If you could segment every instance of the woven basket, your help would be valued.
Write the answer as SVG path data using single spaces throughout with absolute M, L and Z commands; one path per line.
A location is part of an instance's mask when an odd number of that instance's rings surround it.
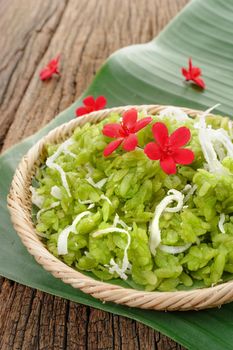
M 68 138 L 77 126 L 82 126 L 87 122 L 96 123 L 102 120 L 108 116 L 110 112 L 117 112 L 121 113 L 130 107 L 126 107 L 121 107 L 94 112 L 79 118 L 73 120 L 56 128 L 31 148 L 27 154 L 21 161 L 15 173 L 8 198 L 8 206 L 14 227 L 29 252 L 36 260 L 40 264 L 55 277 L 60 279 L 64 282 L 89 294 L 98 299 L 124 305 L 146 309 L 175 311 L 176 310 L 195 310 L 215 307 L 233 300 L 233 281 L 223 283 L 213 287 L 187 291 L 165 292 L 148 292 L 125 288 L 96 280 L 81 273 L 68 266 L 51 254 L 42 243 L 36 232 L 31 215 L 31 194 L 29 188 L 33 176 L 37 167 L 41 164 L 45 157 L 45 145 L 49 143 L 58 143 Z M 147 106 L 133 106 L 139 111 L 146 110 L 151 114 L 155 114 L 165 108 L 165 106 L 153 105 Z M 185 112 L 192 116 L 196 115 L 198 111 L 182 108 Z

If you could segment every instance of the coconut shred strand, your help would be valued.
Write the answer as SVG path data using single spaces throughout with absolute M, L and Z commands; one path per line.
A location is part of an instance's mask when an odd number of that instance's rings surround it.
M 124 221 L 120 219 L 118 214 L 116 212 L 115 218 L 114 216 L 113 226 L 116 227 L 118 226 L 116 225 L 119 225 L 123 227 L 124 229 L 128 230 L 132 230 L 132 228 L 127 225 Z
M 36 215 L 37 220 L 39 221 L 40 219 L 40 217 L 42 213 L 54 208 L 60 205 L 60 202 L 55 202 L 51 204 L 48 208 L 44 208 L 39 210 Z
M 55 198 L 60 200 L 62 199 L 62 195 L 61 190 L 58 186 L 53 186 L 51 189 L 51 190 L 50 194 Z
M 108 179 L 107 178 L 103 178 L 103 179 L 96 183 L 95 183 L 91 177 L 89 175 L 86 179 L 89 184 L 96 188 L 100 189 L 104 186 Z
M 209 108 L 200 115 L 199 116 L 199 122 L 196 126 L 198 127 L 196 128 L 206 128 L 206 116 L 209 116 L 207 115 L 211 113 L 209 112 L 213 112 L 212 111 L 220 106 L 219 102 L 218 104 L 215 105 Z
M 225 230 L 223 224 L 224 226 L 225 219 L 225 215 L 226 214 L 222 213 L 221 212 L 220 217 L 218 224 L 219 229 L 221 233 L 225 234 Z
M 152 254 L 155 255 L 156 253 L 156 249 L 159 245 L 161 241 L 161 232 L 159 226 L 159 221 L 160 217 L 164 211 L 171 212 L 177 212 L 181 210 L 183 206 L 184 195 L 179 191 L 178 191 L 174 189 L 168 191 L 168 196 L 167 196 L 157 205 L 153 219 L 150 226 L 150 249 Z M 168 205 L 172 203 L 174 201 L 178 202 L 176 207 L 168 208 Z
M 216 130 L 212 129 L 208 129 L 208 133 L 210 137 L 211 141 L 220 143 L 225 149 L 227 153 L 228 156 L 233 158 L 233 145 L 229 135 L 228 134 L 224 129 L 218 129 Z
M 106 200 L 109 204 L 110 205 L 112 205 L 112 203 L 108 197 L 106 195 L 102 194 L 101 193 L 100 199 Z
M 193 185 L 193 186 L 188 184 L 188 186 L 187 184 L 183 190 L 183 193 L 185 193 L 184 202 L 185 203 L 190 199 L 197 189 L 197 185 Z
M 86 204 L 84 205 L 89 204 L 93 204 L 93 201 L 91 200 L 82 200 L 78 199 L 78 202 L 81 204 Z
M 40 195 L 36 192 L 36 188 L 35 188 L 31 186 L 30 185 L 30 190 L 32 195 L 31 198 L 32 199 L 32 203 L 38 207 L 38 208 L 42 208 L 44 200 L 44 197 Z
M 127 277 L 126 273 L 130 268 L 131 266 L 128 259 L 128 252 L 127 254 L 131 241 L 131 237 L 129 233 L 124 229 L 119 228 L 115 227 L 111 227 L 97 231 L 93 233 L 93 237 L 97 237 L 105 234 L 114 233 L 122 233 L 126 234 L 128 239 L 127 244 L 124 250 L 124 256 L 122 261 L 122 265 L 121 267 L 117 264 L 113 258 L 110 261 L 109 272 L 113 274 L 115 271 L 119 276 L 119 277 L 125 280 L 127 279 Z
M 71 195 L 65 172 L 64 171 L 61 166 L 57 165 L 59 164 L 54 163 L 59 156 L 63 153 L 65 153 L 69 152 L 67 148 L 75 142 L 71 139 L 67 139 L 64 143 L 61 144 L 53 155 L 47 159 L 46 164 L 49 168 L 53 168 L 57 170 L 60 173 L 61 179 L 63 186 L 66 190 L 69 197 L 71 197 Z M 70 151 L 69 155 L 71 153 Z
M 192 244 L 193 243 L 188 243 L 188 244 L 181 246 L 173 246 L 163 245 L 159 245 L 159 249 L 164 252 L 171 254 L 178 254 L 183 252 L 189 249 Z
M 179 122 L 184 122 L 190 119 L 186 113 L 181 109 L 177 107 L 170 106 L 160 111 L 159 116 L 161 118 L 168 117 L 175 120 Z
M 199 116 L 199 123 L 196 124 L 196 128 L 199 129 L 198 135 L 203 154 L 208 165 L 208 170 L 213 173 L 225 174 L 226 170 L 218 159 L 218 155 L 220 155 L 221 149 L 217 153 L 215 149 L 216 145 L 216 142 L 222 144 L 226 150 L 228 155 L 232 157 L 233 153 L 233 146 L 229 136 L 223 129 L 217 129 L 217 130 L 207 127 L 206 122 L 206 116 L 214 109 L 220 105 L 218 104 L 203 113 Z
M 91 214 L 91 212 L 89 211 L 85 211 L 76 216 L 76 217 L 71 225 L 67 227 L 61 232 L 60 233 L 58 238 L 57 249 L 59 255 L 63 255 L 68 254 L 67 242 L 68 240 L 69 235 L 71 232 L 76 233 L 76 226 L 82 218 L 86 216 Z

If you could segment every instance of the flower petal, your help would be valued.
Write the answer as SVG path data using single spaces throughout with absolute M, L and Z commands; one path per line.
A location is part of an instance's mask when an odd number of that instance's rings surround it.
M 192 79 L 196 78 L 201 75 L 201 69 L 197 67 L 193 67 L 191 72 L 192 78 Z
M 39 75 L 41 80 L 43 81 L 51 78 L 53 74 L 54 73 L 50 70 L 52 69 L 47 68 L 43 68 L 45 69 L 42 69 Z
M 138 114 L 136 109 L 135 108 L 131 108 L 123 113 L 122 120 L 123 127 L 124 127 L 130 131 L 134 131 L 134 128 L 137 121 L 137 116 Z
M 152 132 L 154 136 L 155 139 L 160 146 L 163 147 L 168 140 L 168 130 L 165 124 L 161 122 L 156 122 L 152 127 Z
M 95 107 L 95 101 L 93 96 L 87 96 L 87 97 L 83 99 L 83 104 L 86 106 L 91 107 Z
M 160 165 L 162 169 L 165 173 L 169 175 L 177 173 L 176 172 L 176 164 L 172 157 L 169 157 L 169 156 L 161 160 L 160 161 Z
M 189 129 L 186 127 L 181 127 L 177 129 L 170 135 L 169 140 L 170 145 L 175 147 L 179 147 L 183 146 L 188 143 L 191 137 L 191 133 Z
M 108 124 L 104 125 L 102 132 L 103 134 L 104 135 L 111 138 L 115 138 L 120 136 L 119 132 L 122 128 L 123 127 L 119 124 L 115 123 L 110 123 L 112 124 Z
M 114 141 L 113 141 L 108 144 L 104 150 L 103 155 L 106 157 L 110 155 L 112 153 L 119 147 L 123 140 L 124 139 L 118 139 Z
M 50 79 L 53 75 L 54 74 L 60 74 L 58 69 L 58 65 L 60 57 L 60 55 L 57 56 L 57 57 L 53 59 L 48 63 L 46 67 L 41 70 L 39 75 L 41 80 L 43 81 L 44 80 Z
M 60 55 L 57 56 L 57 57 L 51 60 L 48 64 L 48 68 L 49 68 L 54 71 L 57 71 L 58 68 L 58 64 L 60 59 Z
M 139 131 L 149 124 L 152 120 L 152 118 L 151 117 L 148 117 L 144 118 L 136 122 L 136 124 L 134 128 L 134 131 L 135 133 Z
M 192 79 L 195 84 L 199 86 L 203 89 L 205 89 L 205 83 L 203 79 L 199 78 L 195 78 L 193 79 Z
M 107 103 L 107 101 L 105 97 L 104 96 L 100 96 L 96 98 L 95 104 L 95 108 L 97 111 L 102 109 L 105 108 L 105 107 Z
M 183 76 L 187 79 L 185 80 L 190 80 L 191 79 L 190 74 L 187 69 L 183 68 L 182 67 L 182 72 Z
M 125 138 L 122 144 L 123 149 L 126 151 L 131 151 L 135 150 L 136 146 L 137 148 L 138 141 L 137 136 L 134 134 L 130 134 L 129 136 Z
M 200 78 L 199 78 L 202 73 L 201 69 L 192 65 L 192 60 L 190 57 L 189 61 L 189 65 L 188 69 L 184 68 L 182 68 L 182 73 L 186 80 L 191 80 L 197 85 L 204 89 L 205 88 L 205 84 L 203 80 Z
M 190 56 L 189 61 L 189 72 L 191 72 L 193 67 L 192 64 L 192 59 Z
M 195 157 L 195 156 L 192 150 L 186 149 L 179 149 L 175 151 L 173 155 L 173 158 L 176 163 L 184 165 L 191 164 L 193 161 Z
M 153 142 L 151 142 L 147 144 L 144 149 L 144 153 L 152 160 L 157 160 L 161 158 L 162 156 L 161 147 L 160 149 L 159 145 Z
M 76 109 L 75 113 L 77 117 L 82 116 L 88 113 L 88 111 L 86 107 L 80 107 Z

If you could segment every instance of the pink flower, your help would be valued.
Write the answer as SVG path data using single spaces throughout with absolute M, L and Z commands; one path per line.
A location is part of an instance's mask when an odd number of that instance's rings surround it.
M 122 123 L 119 124 L 115 123 L 105 125 L 102 132 L 105 136 L 116 139 L 108 144 L 104 151 L 104 157 L 108 156 L 112 153 L 122 144 L 123 149 L 126 151 L 134 151 L 138 144 L 138 141 L 136 133 L 142 129 L 150 123 L 152 119 L 151 117 L 147 117 L 139 120 L 137 120 L 138 116 L 138 112 L 135 108 L 131 108 L 133 109 L 128 110 L 123 113 L 122 119 Z
M 192 150 L 180 148 L 185 145 L 190 141 L 191 135 L 190 130 L 186 127 L 181 127 L 177 129 L 169 136 L 167 127 L 164 123 L 158 122 L 153 125 L 152 130 L 154 137 L 156 142 L 151 142 L 146 145 L 144 149 L 145 154 L 152 160 L 160 160 L 160 165 L 163 171 L 168 174 L 176 174 L 176 164 L 188 165 L 192 163 L 194 159 L 194 154 Z
M 54 74 L 60 75 L 58 68 L 59 61 L 60 59 L 60 55 L 57 56 L 57 57 L 53 59 L 48 63 L 46 67 L 41 70 L 39 76 L 40 74 L 40 78 L 42 81 L 50 79 Z
M 76 115 L 77 117 L 82 116 L 91 112 L 100 110 L 106 107 L 107 101 L 105 97 L 104 96 L 100 96 L 96 98 L 96 101 L 93 96 L 89 96 L 85 98 L 84 97 L 83 102 L 84 106 L 76 108 Z
M 189 61 L 189 65 L 188 69 L 184 68 L 182 68 L 182 73 L 183 75 L 186 79 L 186 81 L 190 81 L 190 80 L 194 82 L 195 84 L 199 86 L 203 89 L 205 89 L 205 82 L 200 77 L 201 73 L 202 75 L 201 69 L 192 65 L 192 60 L 190 57 Z

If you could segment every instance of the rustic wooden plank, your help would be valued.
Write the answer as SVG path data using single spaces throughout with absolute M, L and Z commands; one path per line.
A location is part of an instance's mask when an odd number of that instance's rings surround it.
M 50 47 L 50 43 L 63 15 L 65 8 L 65 1 L 51 1 L 47 2 L 41 1 L 23 0 L 19 2 L 18 0 L 12 0 L 8 2 L 0 1 L 0 34 L 0 48 L 1 56 L 0 77 L 1 81 L 0 90 L 0 111 L 1 119 L 0 142 L 1 144 L 13 120 L 17 118 L 18 112 L 22 113 L 21 119 L 26 122 L 27 114 L 27 108 L 24 112 L 20 107 L 23 100 L 27 103 L 27 97 L 35 102 L 36 85 L 34 91 L 30 89 L 29 95 L 25 95 L 30 85 L 35 79 L 35 70 L 44 54 Z M 20 128 L 22 137 L 24 128 Z
M 0 73 L 0 119 L 1 123 L 0 144 L 4 150 L 34 132 L 47 123 L 58 113 L 70 105 L 88 85 L 96 72 L 106 58 L 118 48 L 132 44 L 146 42 L 153 38 L 189 0 L 52 0 L 48 1 L 38 0 L 12 0 L 8 1 L 0 0 L 0 34 L 0 50 L 1 54 Z M 162 335 L 143 325 L 131 320 L 70 302 L 15 283 L 0 277 L 0 348 L 25 350 L 38 349 L 89 349 L 94 350 L 99 349 L 146 350 L 183 349 L 179 345 Z M 38 76 L 39 70 L 54 56 L 61 52 L 61 77 L 44 83 L 40 82 Z

